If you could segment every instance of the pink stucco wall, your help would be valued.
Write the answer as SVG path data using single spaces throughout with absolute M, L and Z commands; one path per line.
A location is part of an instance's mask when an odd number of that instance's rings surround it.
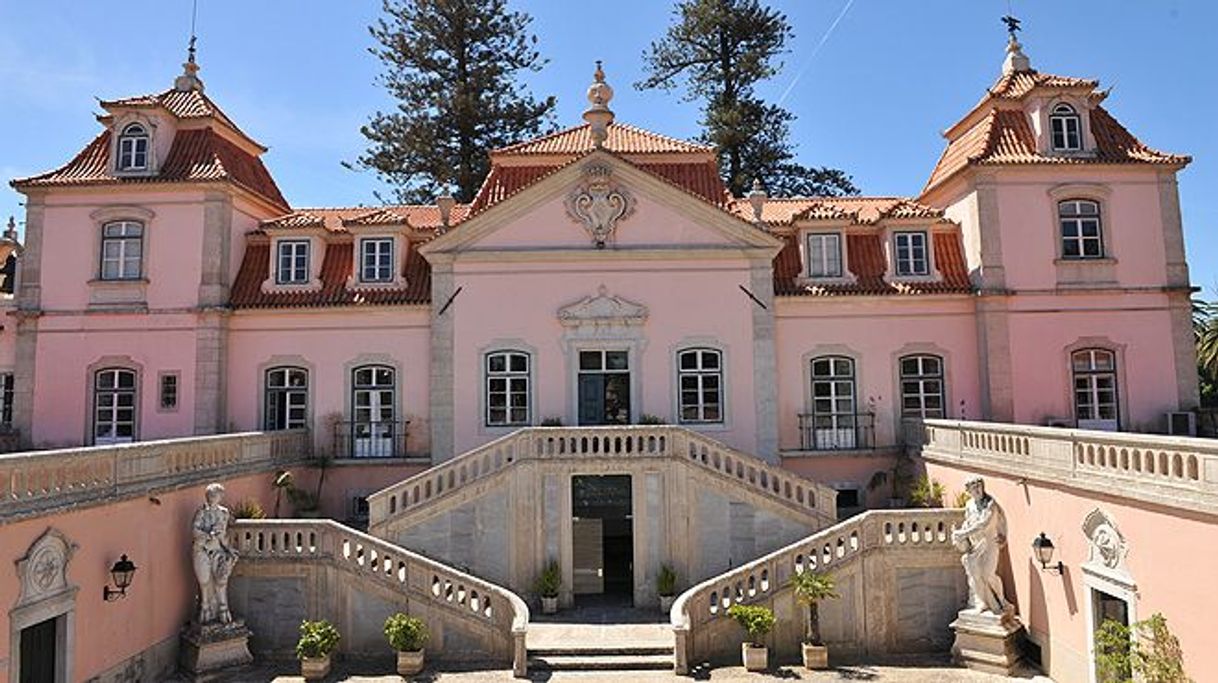
M 1186 670 L 1196 681 L 1210 680 L 1218 668 L 1218 649 L 1213 648 L 1213 627 L 1209 611 L 1199 607 L 1197 593 L 1213 582 L 1213 548 L 1218 545 L 1218 526 L 1213 519 L 1133 501 L 1032 482 L 1022 484 L 1011 478 L 985 473 L 986 489 L 1003 507 L 1007 515 L 1009 563 L 1002 568 L 1010 595 L 1018 605 L 1019 616 L 1041 648 L 1046 672 L 1059 683 L 1087 683 L 1088 675 L 1087 590 L 1080 566 L 1087 560 L 1088 542 L 1081 529 L 1085 516 L 1098 507 L 1114 519 L 1128 543 L 1127 565 L 1138 587 L 1136 619 L 1144 619 L 1161 612 L 1182 646 Z M 1042 571 L 1032 554 L 1031 541 L 1043 531 L 1056 545 L 1056 558 L 1065 562 L 1065 572 L 1060 576 Z M 947 486 L 951 499 L 973 472 L 934 463 L 926 464 L 927 473 Z

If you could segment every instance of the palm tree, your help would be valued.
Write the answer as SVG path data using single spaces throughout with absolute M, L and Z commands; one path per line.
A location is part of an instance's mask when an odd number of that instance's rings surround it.
M 805 642 L 818 646 L 822 645 L 819 620 L 818 602 L 823 600 L 837 597 L 835 580 L 832 574 L 812 571 L 808 569 L 795 573 L 791 578 L 789 584 L 795 594 L 798 601 L 808 606 L 809 611 L 806 632 Z
M 1193 299 L 1193 314 L 1198 366 L 1201 371 L 1212 380 L 1218 377 L 1218 301 L 1205 301 L 1198 299 Z

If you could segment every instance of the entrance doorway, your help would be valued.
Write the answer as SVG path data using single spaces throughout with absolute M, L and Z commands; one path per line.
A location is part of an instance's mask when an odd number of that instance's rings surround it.
M 631 419 L 630 374 L 628 352 L 623 350 L 619 351 L 592 350 L 579 352 L 578 392 L 579 425 L 600 425 L 629 424 Z
M 19 683 L 56 683 L 56 669 L 57 653 L 56 649 L 57 633 L 57 618 L 52 618 L 22 629 L 20 633 L 20 674 Z
M 1130 625 L 1129 603 L 1125 600 L 1092 587 L 1091 592 L 1091 600 L 1093 612 L 1092 619 L 1093 628 L 1097 632 L 1102 628 L 1105 622 L 1112 621 L 1126 627 Z M 1098 680 L 1099 673 L 1094 654 L 1095 644 L 1095 634 L 1092 633 L 1093 667 L 1097 670 L 1093 671 L 1093 680 Z M 1116 674 L 1122 681 L 1130 676 L 1132 672 L 1125 671 L 1121 672 L 1108 672 Z
M 581 475 L 572 477 L 573 551 L 573 589 L 578 601 L 602 600 L 617 604 L 631 604 L 634 590 L 633 569 L 633 533 L 631 477 L 627 475 Z

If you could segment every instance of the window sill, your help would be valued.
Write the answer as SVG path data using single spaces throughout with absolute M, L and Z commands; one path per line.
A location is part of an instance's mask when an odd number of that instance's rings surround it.
M 1075 258 L 1067 257 L 1061 257 L 1054 260 L 1055 264 L 1060 266 L 1065 264 L 1074 265 L 1084 265 L 1088 264 L 1103 265 L 1114 265 L 1118 263 L 1117 259 L 1110 257 L 1102 257 L 1098 258 L 1092 257 L 1079 257 Z
M 353 277 L 348 279 L 346 284 L 346 288 L 353 291 L 364 290 L 375 290 L 398 289 L 406 287 L 408 283 L 405 278 L 400 277 L 387 281 L 364 281 Z
M 267 294 L 301 292 L 311 292 L 320 291 L 323 287 L 323 283 L 318 277 L 304 283 L 278 283 L 272 277 L 262 282 L 261 289 L 262 293 Z
M 832 277 L 821 277 L 801 276 L 796 279 L 796 285 L 804 287 L 833 286 L 853 285 L 857 283 L 857 278 L 852 275 Z
M 1111 286 L 1117 284 L 1116 268 L 1118 261 L 1114 258 L 1061 258 L 1055 259 L 1058 286 L 1062 288 L 1084 288 L 1100 286 Z

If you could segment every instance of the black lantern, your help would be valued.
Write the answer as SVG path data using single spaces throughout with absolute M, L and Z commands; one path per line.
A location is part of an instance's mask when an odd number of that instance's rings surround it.
M 120 560 L 113 564 L 110 573 L 116 588 L 112 589 L 107 585 L 103 587 L 103 597 L 105 601 L 114 601 L 126 596 L 126 590 L 131 584 L 133 576 L 137 568 L 135 564 L 131 562 L 126 554 L 122 554 Z
M 1032 545 L 1036 558 L 1040 563 L 1043 571 L 1052 571 L 1058 574 L 1062 573 L 1064 569 L 1063 563 L 1059 560 L 1055 565 L 1051 564 L 1055 548 L 1054 544 L 1042 531 L 1037 538 L 1033 540 Z

